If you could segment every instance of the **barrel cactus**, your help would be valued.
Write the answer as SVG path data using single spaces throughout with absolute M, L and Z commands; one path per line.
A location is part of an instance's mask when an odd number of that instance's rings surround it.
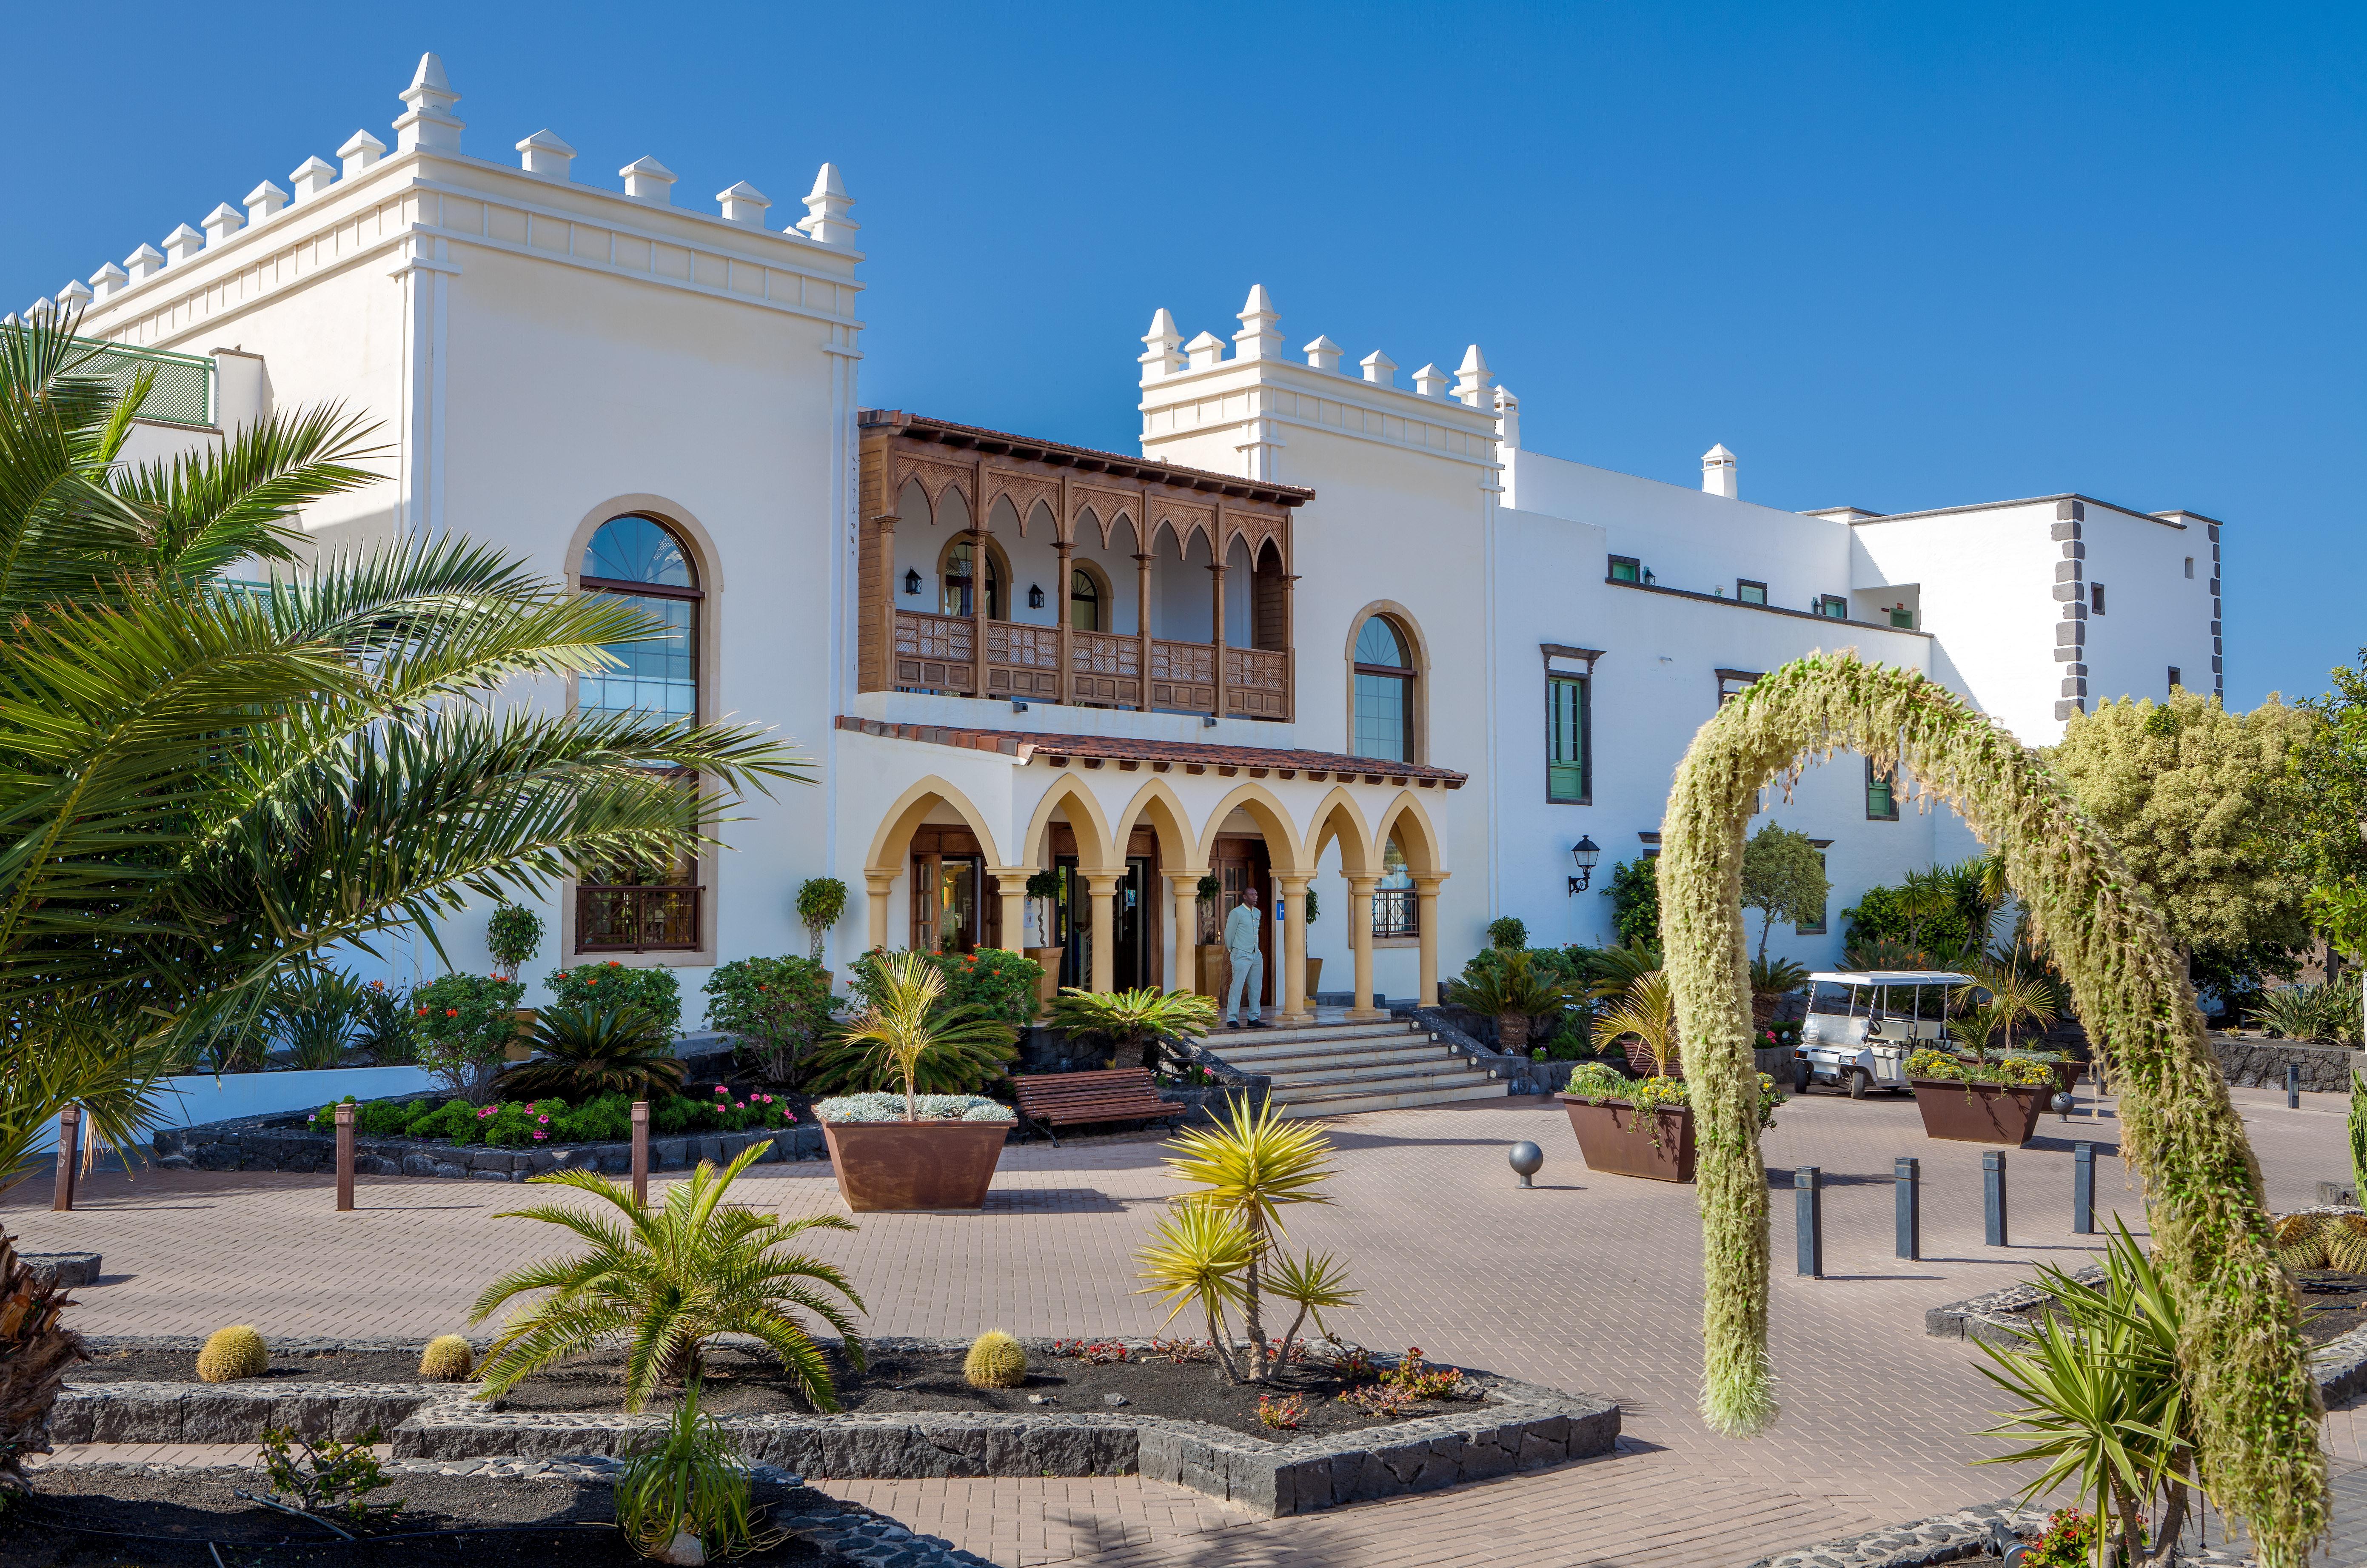
M 268 1355 L 265 1342 L 257 1331 L 250 1325 L 233 1325 L 219 1329 L 209 1337 L 198 1357 L 196 1370 L 199 1381 L 217 1383 L 263 1376 L 268 1370 Z
M 2276 1220 L 2272 1229 L 2272 1241 L 2278 1260 L 2286 1269 L 2295 1271 L 2327 1267 L 2327 1260 L 2326 1241 L 2316 1215 L 2293 1214 Z
M 445 1335 L 434 1338 L 425 1346 L 417 1374 L 422 1382 L 458 1382 L 469 1380 L 474 1366 L 473 1351 L 469 1340 L 458 1335 Z
M 2326 1251 L 2328 1267 L 2352 1275 L 2367 1275 L 2367 1215 L 2344 1214 L 2321 1224 L 2318 1232 Z
M 980 1336 L 969 1348 L 964 1366 L 965 1378 L 971 1385 L 982 1388 L 1015 1388 L 1025 1383 L 1027 1376 L 1027 1359 L 1024 1348 L 1014 1337 L 1001 1330 L 992 1330 Z

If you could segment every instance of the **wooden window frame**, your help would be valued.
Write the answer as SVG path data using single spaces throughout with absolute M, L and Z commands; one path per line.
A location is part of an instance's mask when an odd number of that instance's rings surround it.
M 1548 804 L 1591 806 L 1592 728 L 1593 710 L 1591 684 L 1596 661 L 1603 656 L 1602 651 L 1566 645 L 1540 644 L 1544 679 L 1545 725 L 1542 737 L 1545 754 L 1545 798 Z M 1565 681 L 1576 682 L 1580 692 L 1580 776 L 1581 788 L 1576 797 L 1555 793 L 1554 773 L 1557 765 L 1553 754 L 1554 727 L 1557 721 L 1555 683 Z
M 1608 558 L 1606 580 L 1610 581 L 1640 584 L 1644 580 L 1640 558 L 1612 554 Z M 1630 569 L 1630 575 L 1623 577 L 1619 570 L 1623 565 Z
M 1865 759 L 1866 818 L 1872 821 L 1900 821 L 1897 781 L 1895 770 L 1886 775 L 1877 774 L 1871 759 Z M 1874 804 L 1874 792 L 1878 785 L 1883 790 L 1889 805 L 1886 812 L 1877 812 Z
M 1738 603 L 1766 606 L 1769 603 L 1767 584 L 1763 581 L 1738 579 L 1736 582 L 1736 596 Z M 1752 599 L 1747 591 L 1755 590 L 1758 596 Z

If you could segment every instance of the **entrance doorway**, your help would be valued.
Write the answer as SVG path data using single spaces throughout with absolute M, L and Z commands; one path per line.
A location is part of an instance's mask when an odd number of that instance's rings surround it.
M 1155 858 L 1149 854 L 1130 854 L 1112 902 L 1116 923 L 1113 984 L 1120 990 L 1158 985 L 1153 931 L 1156 906 L 1150 890 L 1155 886 Z M 1090 981 L 1093 952 L 1092 908 L 1088 882 L 1073 856 L 1056 857 L 1055 867 L 1063 883 L 1057 907 L 1061 950 L 1061 986 L 1087 987 Z
M 1274 892 L 1267 849 L 1263 838 L 1219 836 L 1216 840 L 1210 870 L 1221 884 L 1215 914 L 1217 932 L 1210 940 L 1221 943 L 1223 924 L 1241 900 L 1242 891 L 1252 886 L 1258 890 L 1260 904 L 1260 949 L 1263 956 L 1261 1007 L 1274 1007 L 1279 995 L 1274 948 Z
M 1000 900 L 988 896 L 985 860 L 974 835 L 966 829 L 924 827 L 914 833 L 912 855 L 910 945 L 915 952 L 967 953 L 1000 945 Z

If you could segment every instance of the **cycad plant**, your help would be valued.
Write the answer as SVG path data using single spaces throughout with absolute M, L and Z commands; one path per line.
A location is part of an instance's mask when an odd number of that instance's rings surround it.
M 1212 998 L 1198 994 L 1147 987 L 1099 994 L 1075 987 L 1061 988 L 1047 1021 L 1066 1032 L 1105 1042 L 1119 1055 L 1138 1055 L 1142 1067 L 1156 1070 L 1171 1062 L 1179 1067 L 1188 1063 L 1188 1055 L 1175 1048 L 1184 1042 L 1204 1037 L 1218 1020 L 1218 1011 Z
M 1648 1067 L 1648 1077 L 1670 1077 L 1680 1067 L 1681 1054 L 1673 991 L 1666 971 L 1652 971 L 1636 979 L 1615 1001 L 1596 1018 L 1595 1037 L 1600 1045 L 1626 1038 L 1641 1048 L 1628 1051 L 1631 1061 L 1638 1059 Z
M 942 1087 L 963 1090 L 1012 1058 L 1015 1032 L 972 1004 L 945 1003 L 946 976 L 925 953 L 905 951 L 878 957 L 875 1005 L 837 1030 L 831 1044 L 818 1056 L 815 1080 L 820 1086 L 900 1089 L 907 1100 L 907 1120 L 918 1120 L 917 1095 Z
M 808 1229 L 855 1230 L 846 1219 L 827 1213 L 787 1221 L 723 1204 L 733 1180 L 770 1145 L 758 1143 L 719 1171 L 708 1161 L 667 1190 L 663 1207 L 638 1208 L 628 1188 L 591 1171 L 569 1170 L 534 1177 L 532 1182 L 572 1189 L 596 1200 L 595 1208 L 551 1203 L 496 1216 L 531 1219 L 570 1229 L 591 1246 L 583 1255 L 545 1260 L 503 1275 L 480 1294 L 470 1321 L 478 1324 L 515 1297 L 548 1292 L 505 1322 L 480 1367 L 483 1398 L 493 1399 L 526 1377 L 569 1356 L 622 1341 L 626 1353 L 624 1409 L 637 1412 L 659 1385 L 681 1386 L 702 1373 L 705 1345 L 719 1335 L 746 1336 L 768 1348 L 810 1404 L 823 1412 L 839 1408 L 830 1369 L 795 1314 L 810 1313 L 840 1334 L 850 1364 L 864 1366 L 864 1344 L 840 1298 L 859 1313 L 865 1304 L 838 1268 L 787 1247 Z
M 1280 1211 L 1293 1204 L 1331 1202 L 1318 1189 L 1335 1170 L 1326 1163 L 1332 1150 L 1328 1137 L 1318 1125 L 1278 1118 L 1269 1099 L 1252 1109 L 1237 1098 L 1211 1128 L 1187 1128 L 1173 1140 L 1179 1153 L 1164 1161 L 1176 1176 L 1199 1189 L 1178 1201 L 1184 1210 L 1200 1209 L 1240 1228 L 1249 1250 L 1235 1283 L 1249 1346 L 1243 1376 L 1262 1382 L 1269 1373 L 1269 1354 L 1262 1317 L 1268 1253 L 1284 1231 Z M 1343 1282 L 1329 1267 L 1321 1271 L 1327 1297 Z M 1221 1292 L 1208 1298 L 1212 1312 L 1224 1299 Z M 1204 1238 L 1214 1234 L 1204 1228 L 1189 1234 Z
M 2057 1268 L 2042 1266 L 2038 1282 L 2056 1302 L 2053 1312 L 2022 1333 L 2023 1348 L 2002 1348 L 1978 1342 L 1994 1365 L 1981 1368 L 1985 1375 L 2021 1403 L 2007 1425 L 1986 1433 L 2022 1440 L 2025 1446 L 1978 1463 L 2044 1462 L 2045 1467 L 2021 1494 L 2026 1501 L 2069 1483 L 2101 1520 L 2116 1520 L 2121 1563 L 2137 1568 L 2146 1535 L 2143 1515 L 2161 1500 L 2151 1533 L 2153 1568 L 2171 1563 L 2193 1487 L 2196 1416 L 2178 1362 L 2180 1309 L 2141 1245 L 2116 1221 L 2101 1288 L 2086 1285 Z M 2097 1568 L 2104 1568 L 2106 1529 L 2097 1531 Z
M 1449 983 L 1449 1000 L 1496 1020 L 1501 1049 L 1516 1054 L 1526 1050 L 1533 1018 L 1555 1015 L 1581 999 L 1579 992 L 1537 971 L 1533 953 L 1509 949 L 1499 952 L 1496 963 L 1473 965 L 1467 977 Z
M 624 1092 L 643 1100 L 678 1093 L 687 1066 L 674 1052 L 662 1021 L 646 1009 L 629 1004 L 584 1006 L 544 1008 L 538 1015 L 531 1041 L 539 1056 L 506 1066 L 496 1081 L 495 1091 L 502 1099 L 528 1101 L 555 1097 L 578 1104 L 606 1093 Z

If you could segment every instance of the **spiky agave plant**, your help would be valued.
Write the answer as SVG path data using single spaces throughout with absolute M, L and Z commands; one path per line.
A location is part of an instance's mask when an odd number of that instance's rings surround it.
M 1183 1200 L 1184 1206 L 1202 1206 L 1235 1220 L 1253 1243 L 1240 1280 L 1242 1323 L 1250 1342 L 1247 1374 L 1251 1381 L 1263 1381 L 1268 1373 L 1268 1355 L 1261 1312 L 1264 1255 L 1274 1237 L 1284 1231 L 1280 1211 L 1293 1204 L 1331 1202 L 1317 1188 L 1335 1172 L 1326 1162 L 1332 1151 L 1329 1138 L 1318 1126 L 1278 1118 L 1271 1100 L 1261 1100 L 1252 1111 L 1243 1099 L 1236 1099 L 1212 1128 L 1187 1128 L 1173 1140 L 1179 1155 L 1164 1161 L 1175 1175 L 1201 1189 Z
M 2180 1314 L 2180 1357 L 2194 1407 L 2198 1468 L 2215 1502 L 2244 1517 L 2266 1568 L 2296 1568 L 2327 1524 L 2325 1461 L 2316 1427 L 2317 1402 L 2293 1297 L 2271 1252 L 2259 1173 L 2180 960 L 2155 909 L 2110 842 L 2034 752 L 1954 694 L 1921 674 L 1868 663 L 1847 652 L 1809 656 L 1769 673 L 1719 710 L 1694 737 L 1666 806 L 1659 870 L 1662 932 L 1685 1041 L 1700 1152 L 1698 1182 L 1704 1235 L 1704 1417 L 1733 1436 L 1762 1431 L 1777 1412 L 1767 1348 L 1768 1193 L 1758 1143 L 1738 872 L 1745 828 L 1764 788 L 1787 788 L 1808 761 L 1849 749 L 1881 772 L 1909 769 L 1925 795 L 1952 805 L 2005 863 L 2008 880 L 2066 980 L 2090 1037 L 2110 1043 L 2127 1159 L 2145 1185 L 2156 1266 Z

